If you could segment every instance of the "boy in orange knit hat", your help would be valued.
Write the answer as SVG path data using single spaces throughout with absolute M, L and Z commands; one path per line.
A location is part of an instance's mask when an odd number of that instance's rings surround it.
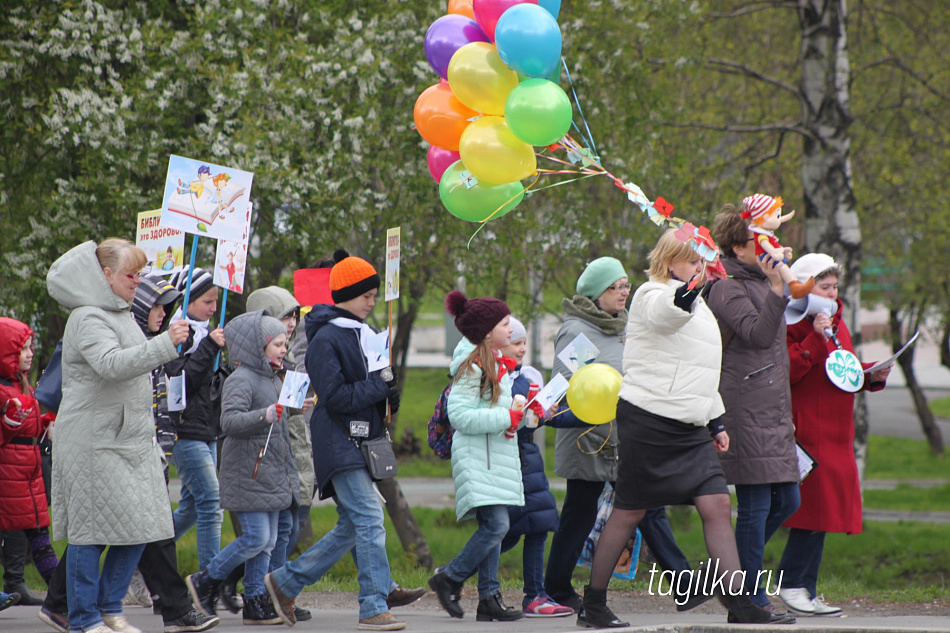
M 312 437 L 321 439 L 313 444 L 315 473 L 320 499 L 334 498 L 338 506 L 339 518 L 337 525 L 299 557 L 267 575 L 264 583 L 283 622 L 292 626 L 295 622 L 293 601 L 304 587 L 317 581 L 340 559 L 355 548 L 359 587 L 359 630 L 396 630 L 405 628 L 405 623 L 393 617 L 386 602 L 392 585 L 385 544 L 384 514 L 360 448 L 361 442 L 387 435 L 385 420 L 387 401 L 393 412 L 398 409 L 399 398 L 391 368 L 370 372 L 363 344 L 377 332 L 364 321 L 376 304 L 381 279 L 371 263 L 338 249 L 329 280 L 333 306 L 317 304 L 307 316 L 305 324 L 309 344 L 306 356 L 306 367 L 317 397 L 310 423 Z

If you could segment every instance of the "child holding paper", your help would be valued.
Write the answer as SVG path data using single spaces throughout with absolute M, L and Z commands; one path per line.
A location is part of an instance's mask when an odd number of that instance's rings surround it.
M 502 540 L 509 531 L 508 506 L 523 506 L 525 501 L 516 432 L 525 414 L 522 410 L 512 409 L 511 377 L 508 373 L 516 367 L 515 360 L 502 356 L 501 351 L 511 342 L 510 309 L 503 301 L 488 297 L 469 300 L 457 289 L 446 296 L 446 306 L 463 338 L 455 349 L 450 369 L 456 380 L 447 400 L 448 413 L 455 431 L 452 442 L 452 469 L 456 492 L 456 511 L 458 520 L 476 518 L 479 527 L 460 552 L 446 567 L 438 569 L 428 581 L 443 608 L 454 618 L 462 618 L 464 613 L 458 601 L 464 581 L 478 573 L 479 600 L 476 617 L 478 621 L 509 621 L 523 618 L 523 612 L 506 606 L 501 596 L 497 573 Z
M 540 449 L 534 441 L 536 426 L 530 427 L 522 423 L 517 433 L 518 445 L 525 499 L 525 506 L 508 506 L 510 527 L 501 544 L 501 552 L 511 550 L 524 534 L 523 557 L 524 596 L 522 609 L 526 617 L 559 617 L 572 615 L 573 610 L 554 601 L 544 592 L 544 553 L 547 533 L 557 530 L 558 518 L 556 501 L 550 490 Z M 523 367 L 522 362 L 527 350 L 526 343 L 526 329 L 520 321 L 511 316 L 510 325 L 512 331 L 511 342 L 501 350 L 502 356 L 514 359 L 518 364 L 510 374 L 512 378 L 512 394 L 525 396 L 529 403 L 542 385 L 539 372 L 530 367 Z M 540 424 L 551 420 L 551 415 L 557 408 L 556 402 L 550 412 L 545 412 L 540 403 L 536 401 L 527 405 Z M 528 377 L 532 374 L 538 374 L 533 378 Z
M 195 606 L 206 615 L 215 615 L 220 585 L 238 565 L 245 562 L 243 620 L 245 624 L 279 624 L 280 620 L 263 585 L 278 534 L 278 522 L 281 511 L 299 503 L 299 482 L 290 442 L 286 418 L 278 401 L 281 385 L 278 373 L 287 350 L 286 326 L 263 311 L 255 311 L 233 318 L 224 329 L 229 343 L 230 359 L 237 367 L 225 382 L 222 397 L 221 426 L 226 436 L 222 448 L 220 476 L 221 506 L 238 514 L 243 533 L 214 557 L 207 568 L 186 578 Z

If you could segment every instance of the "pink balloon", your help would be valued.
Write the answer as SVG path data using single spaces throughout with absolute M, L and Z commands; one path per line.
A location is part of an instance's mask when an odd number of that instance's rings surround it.
M 427 154 L 427 163 L 430 173 L 436 182 L 440 182 L 443 174 L 449 166 L 460 160 L 460 156 L 459 152 L 445 149 L 433 145 L 429 147 Z
M 491 42 L 495 41 L 494 33 L 498 21 L 503 13 L 509 8 L 518 4 L 539 4 L 539 0 L 473 0 L 473 8 L 476 22 L 486 36 L 487 35 Z

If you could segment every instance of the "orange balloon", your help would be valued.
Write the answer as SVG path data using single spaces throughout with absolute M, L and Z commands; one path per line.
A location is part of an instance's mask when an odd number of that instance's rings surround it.
M 414 107 L 414 122 L 419 133 L 429 144 L 453 151 L 458 151 L 460 139 L 463 132 L 470 124 L 469 119 L 478 116 L 476 112 L 468 108 L 457 99 L 448 84 L 441 83 L 428 88 L 419 95 Z
M 447 14 L 454 14 L 463 15 L 471 19 L 475 19 L 472 0 L 449 0 Z

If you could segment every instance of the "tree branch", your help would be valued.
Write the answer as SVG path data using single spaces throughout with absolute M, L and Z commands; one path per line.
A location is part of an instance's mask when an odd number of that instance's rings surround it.
M 747 166 L 744 170 L 747 175 L 753 171 L 754 169 L 768 161 L 776 158 L 779 156 L 785 136 L 788 132 L 783 131 L 779 133 L 779 137 L 774 150 L 772 153 L 753 163 Z
M 740 63 L 722 59 L 710 58 L 706 66 L 717 72 L 724 74 L 733 74 L 745 76 L 757 79 L 793 94 L 800 102 L 802 98 L 800 91 L 794 86 L 764 74 L 752 68 Z
M 692 122 L 684 123 L 667 122 L 663 124 L 671 127 L 684 128 L 692 128 L 703 129 L 722 132 L 731 132 L 745 134 L 768 132 L 794 133 L 811 140 L 818 141 L 819 139 L 811 132 L 799 124 L 783 123 L 756 125 L 715 125 Z
M 916 81 L 930 93 L 945 101 L 950 100 L 950 95 L 944 94 L 931 84 L 928 80 L 912 69 L 900 58 L 892 56 L 880 59 L 867 63 L 853 73 L 852 79 L 859 74 L 874 67 L 885 65 L 894 67 L 905 73 Z
M 707 17 L 714 19 L 725 19 L 734 18 L 766 10 L 774 9 L 789 8 L 797 10 L 799 6 L 797 2 L 780 2 L 754 3 L 741 7 L 730 13 L 710 13 Z

